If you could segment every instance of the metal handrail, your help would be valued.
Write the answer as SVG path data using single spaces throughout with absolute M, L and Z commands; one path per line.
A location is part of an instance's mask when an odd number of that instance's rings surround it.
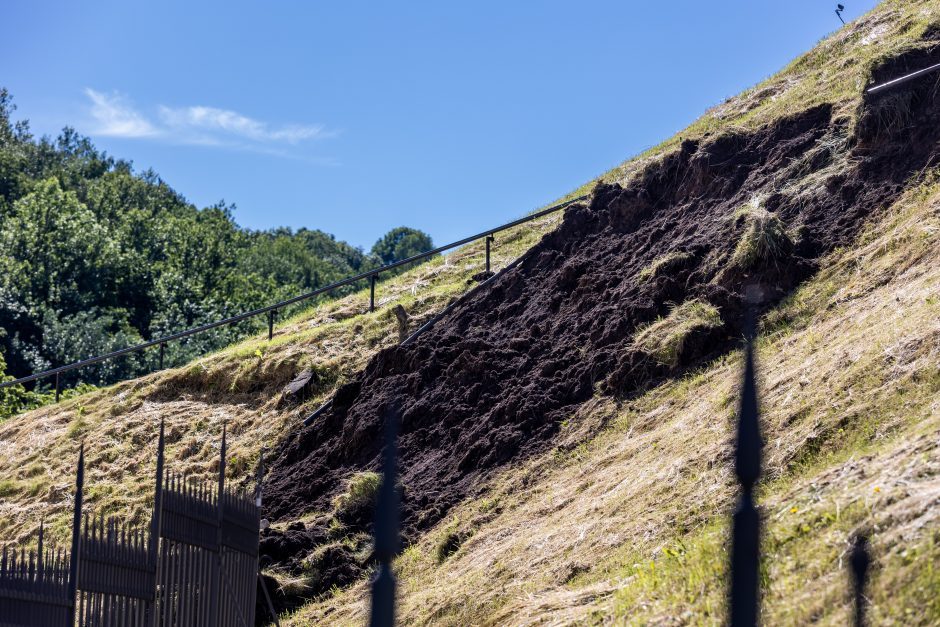
M 502 225 L 387 265 L 367 271 L 306 293 L 269 305 L 214 322 L 205 324 L 129 347 L 9 381 L 0 383 L 0 389 L 41 379 L 105 361 L 111 359 L 159 346 L 213 329 L 238 322 L 267 313 L 273 313 L 282 308 L 369 278 L 373 285 L 379 274 L 434 256 L 442 252 L 464 245 L 483 238 L 489 238 L 494 234 L 558 211 L 588 198 L 591 194 L 585 194 Z M 269 327 L 269 338 L 273 322 L 273 317 Z M 59 385 L 55 388 L 58 396 Z
M 926 74 L 940 70 L 940 63 L 930 66 L 872 87 L 867 89 L 866 93 L 870 94 L 877 93 L 883 90 L 895 87 Z

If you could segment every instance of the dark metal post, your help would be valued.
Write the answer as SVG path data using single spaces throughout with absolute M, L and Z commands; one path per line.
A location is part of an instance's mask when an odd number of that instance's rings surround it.
M 258 581 L 263 592 L 268 610 L 276 627 L 280 627 L 279 619 L 263 576 L 259 570 L 258 577 Z
M 495 240 L 494 236 L 491 234 L 486 236 L 485 241 L 485 272 L 488 274 L 491 270 L 491 243 Z
M 863 534 L 858 534 L 853 541 L 850 563 L 852 574 L 854 601 L 854 627 L 863 627 L 867 624 L 866 617 L 866 604 L 865 591 L 868 579 L 868 573 L 871 561 L 868 538 Z
M 377 500 L 377 509 L 375 529 L 375 555 L 379 565 L 372 587 L 372 600 L 370 620 L 370 627 L 393 627 L 395 623 L 395 590 L 396 584 L 391 564 L 399 548 L 399 496 L 397 486 L 397 436 L 399 413 L 397 408 L 388 408 L 385 413 L 385 446 L 383 464 L 383 478 Z
M 733 516 L 733 531 L 731 551 L 730 624 L 734 627 L 752 627 L 757 625 L 759 612 L 759 574 L 760 522 L 753 498 L 753 488 L 759 478 L 761 462 L 761 442 L 753 347 L 756 325 L 754 307 L 749 304 L 746 315 L 745 329 L 746 337 L 744 378 L 738 422 L 735 470 L 741 489 L 739 501 Z
M 158 567 L 158 557 L 159 541 L 162 529 L 163 496 L 164 480 L 165 448 L 165 421 L 161 419 L 158 443 L 158 453 L 156 467 L 156 476 L 154 506 L 151 522 L 148 549 L 148 557 L 149 567 L 153 569 L 155 574 L 154 581 L 155 585 L 150 623 L 152 627 L 156 627 L 159 620 L 157 608 L 162 607 L 168 602 L 169 594 L 164 590 L 163 599 L 159 597 L 158 590 L 160 578 L 160 573 Z M 163 564 L 160 568 L 167 568 Z
M 76 487 L 73 508 L 72 539 L 69 569 L 68 592 L 68 597 L 71 608 L 75 608 L 77 589 L 77 582 L 79 574 L 79 563 L 81 532 L 81 524 L 83 497 L 84 469 L 84 443 L 81 442 L 76 481 Z
M 55 379 L 55 402 L 58 403 L 60 399 L 60 374 L 56 372 Z
M 153 515 L 151 521 L 149 544 L 148 548 L 151 565 L 155 565 L 157 558 L 158 541 L 161 533 L 161 526 L 164 476 L 165 452 L 165 421 L 161 419 L 158 443 L 158 453 L 156 465 L 156 479 Z
M 264 457 L 266 449 L 262 447 L 259 459 L 258 466 L 256 472 L 255 506 L 259 509 L 259 514 L 262 506 L 262 486 L 264 470 Z
M 268 338 L 270 342 L 273 338 L 274 321 L 276 313 L 276 310 L 270 310 L 269 313 L 268 326 L 269 336 Z
M 369 311 L 374 313 L 375 307 L 375 291 L 377 276 L 377 274 L 372 274 L 370 277 L 370 306 Z
M 258 509 L 260 516 L 260 512 L 262 505 L 262 491 L 264 471 L 264 456 L 266 449 L 262 448 L 259 460 L 256 477 L 255 504 Z M 276 627 L 280 627 L 279 619 L 263 576 L 259 568 L 258 575 L 258 582 L 262 590 L 268 610 Z
M 222 534 L 225 481 L 226 439 L 226 429 L 227 425 L 223 422 L 223 430 L 220 454 L 220 461 L 218 481 L 217 508 L 217 552 L 214 557 L 216 570 L 215 570 L 210 593 L 209 623 L 210 627 L 217 627 L 220 623 L 223 567 L 222 552 Z
M 164 359 L 165 355 L 166 343 L 160 343 L 159 362 L 159 368 L 161 371 L 164 367 Z

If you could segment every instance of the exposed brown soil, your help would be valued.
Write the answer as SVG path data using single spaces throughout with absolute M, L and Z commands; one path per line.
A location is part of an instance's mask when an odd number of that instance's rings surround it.
M 590 204 L 570 207 L 561 225 L 530 250 L 517 266 L 463 298 L 435 327 L 408 346 L 388 349 L 377 355 L 360 375 L 339 390 L 329 411 L 285 441 L 267 479 L 267 515 L 275 520 L 329 508 L 329 501 L 352 472 L 377 469 L 382 433 L 379 417 L 390 403 L 402 406 L 400 453 L 404 532 L 410 535 L 435 523 L 495 468 L 547 448 L 564 420 L 599 387 L 618 395 L 635 394 L 650 382 L 728 350 L 739 335 L 744 286 L 758 284 L 769 306 L 814 272 L 821 255 L 852 240 L 866 220 L 898 196 L 907 180 L 936 158 L 940 136 L 940 102 L 930 79 L 909 84 L 902 104 L 904 124 L 886 124 L 878 102 L 870 103 L 857 128 L 833 119 L 830 107 L 818 107 L 754 132 L 687 142 L 624 186 L 599 184 Z M 637 329 L 693 297 L 717 306 L 724 324 L 717 330 L 698 334 L 684 343 L 678 366 L 666 367 L 635 348 L 630 341 Z M 781 220 L 793 238 L 785 256 L 742 269 L 731 258 L 748 224 L 735 212 L 758 196 L 763 207 Z M 659 258 L 678 250 L 688 255 L 663 274 L 641 281 L 637 275 Z

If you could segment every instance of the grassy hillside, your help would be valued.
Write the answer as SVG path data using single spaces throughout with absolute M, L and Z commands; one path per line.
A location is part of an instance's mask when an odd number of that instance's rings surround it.
M 481 479 L 440 521 L 416 536 L 398 560 L 403 621 L 407 624 L 718 624 L 722 618 L 727 518 L 734 494 L 729 457 L 741 354 L 732 350 L 683 370 L 684 338 L 718 327 L 720 313 L 707 303 L 687 301 L 669 309 L 622 340 L 629 350 L 647 355 L 659 375 L 630 395 L 603 387 L 561 422 L 547 449 L 507 464 Z M 765 478 L 758 496 L 766 523 L 764 554 L 765 624 L 846 624 L 846 541 L 859 527 L 871 530 L 876 561 L 871 593 L 876 624 L 940 624 L 940 533 L 937 520 L 940 408 L 940 184 L 933 161 L 909 178 L 890 206 L 873 211 L 850 241 L 820 258 L 809 279 L 763 316 L 758 354 L 766 450 Z M 146 516 L 158 423 L 167 420 L 170 466 L 198 478 L 211 475 L 223 420 L 232 434 L 233 478 L 247 477 L 263 446 L 273 447 L 338 387 L 354 379 L 378 351 L 398 341 L 392 303 L 403 302 L 415 327 L 472 287 L 470 276 L 480 270 L 482 246 L 474 245 L 380 285 L 380 311 L 366 315 L 367 293 L 355 294 L 308 311 L 279 327 L 272 342 L 260 336 L 178 368 L 107 388 L 0 424 L 0 535 L 24 540 L 44 518 L 62 535 L 69 511 L 70 472 L 82 438 L 88 447 L 90 506 L 138 520 Z M 680 135 L 604 174 L 602 180 L 629 186 L 681 153 L 691 140 L 707 146 L 824 109 L 835 130 L 814 143 L 809 158 L 767 173 L 781 192 L 800 199 L 827 195 L 827 183 L 856 167 L 858 137 L 877 138 L 913 123 L 910 91 L 875 102 L 863 99 L 863 87 L 923 62 L 939 44 L 940 0 L 890 1 L 831 36 L 775 76 L 716 107 Z M 286 617 L 290 624 L 361 624 L 367 613 L 365 580 L 326 594 Z M 496 267 L 506 265 L 558 225 L 557 217 L 520 227 L 497 242 Z M 636 284 L 671 276 L 685 262 L 680 250 L 622 270 Z M 312 396 L 300 406 L 284 405 L 279 390 L 305 367 L 317 373 Z M 320 576 L 317 556 L 307 555 L 305 571 L 278 574 L 296 593 Z M 721 219 L 773 227 L 758 201 Z M 728 264 L 756 253 L 730 241 Z M 340 534 L 334 540 L 360 552 L 369 548 Z M 734 232 L 765 234 L 769 229 L 747 226 Z M 308 524 L 325 513 L 310 512 Z
M 0 422 L 0 536 L 21 541 L 37 530 L 41 518 L 56 532 L 66 532 L 71 504 L 70 491 L 80 442 L 87 441 L 89 507 L 138 521 L 147 518 L 146 500 L 152 494 L 157 432 L 161 419 L 167 423 L 168 464 L 195 479 L 212 477 L 223 420 L 229 424 L 229 449 L 237 463 L 229 464 L 234 478 L 244 478 L 257 461 L 262 447 L 274 448 L 287 429 L 294 428 L 377 351 L 398 342 L 398 323 L 391 307 L 400 303 L 409 314 L 412 331 L 477 282 L 470 278 L 483 269 L 482 242 L 422 265 L 377 286 L 377 312 L 368 314 L 368 289 L 324 304 L 278 324 L 272 341 L 264 334 L 180 367 L 111 386 Z M 499 235 L 492 249 L 492 267 L 498 270 L 524 251 L 559 220 L 555 214 Z M 303 405 L 281 403 L 281 389 L 305 368 L 316 372 L 315 384 Z

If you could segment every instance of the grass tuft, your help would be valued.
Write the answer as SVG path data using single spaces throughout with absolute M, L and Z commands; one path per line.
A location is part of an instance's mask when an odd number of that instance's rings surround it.
M 681 266 L 694 256 L 690 253 L 679 251 L 673 251 L 655 259 L 650 265 L 639 272 L 636 277 L 638 283 L 644 283 L 663 275 Z
M 346 491 L 334 498 L 334 515 L 340 522 L 354 522 L 369 518 L 374 508 L 382 476 L 374 472 L 362 472 L 354 475 L 350 478 Z
M 668 315 L 639 330 L 634 337 L 633 342 L 634 347 L 650 356 L 662 365 L 674 367 L 679 364 L 688 340 L 693 333 L 719 328 L 722 324 L 718 309 L 708 303 L 698 299 L 692 299 L 672 309 Z
M 793 248 L 793 242 L 780 218 L 762 207 L 760 198 L 756 198 L 737 213 L 736 217 L 746 219 L 746 230 L 737 245 L 732 256 L 732 264 L 739 269 L 748 270 L 761 265 L 775 264 L 791 255 Z

